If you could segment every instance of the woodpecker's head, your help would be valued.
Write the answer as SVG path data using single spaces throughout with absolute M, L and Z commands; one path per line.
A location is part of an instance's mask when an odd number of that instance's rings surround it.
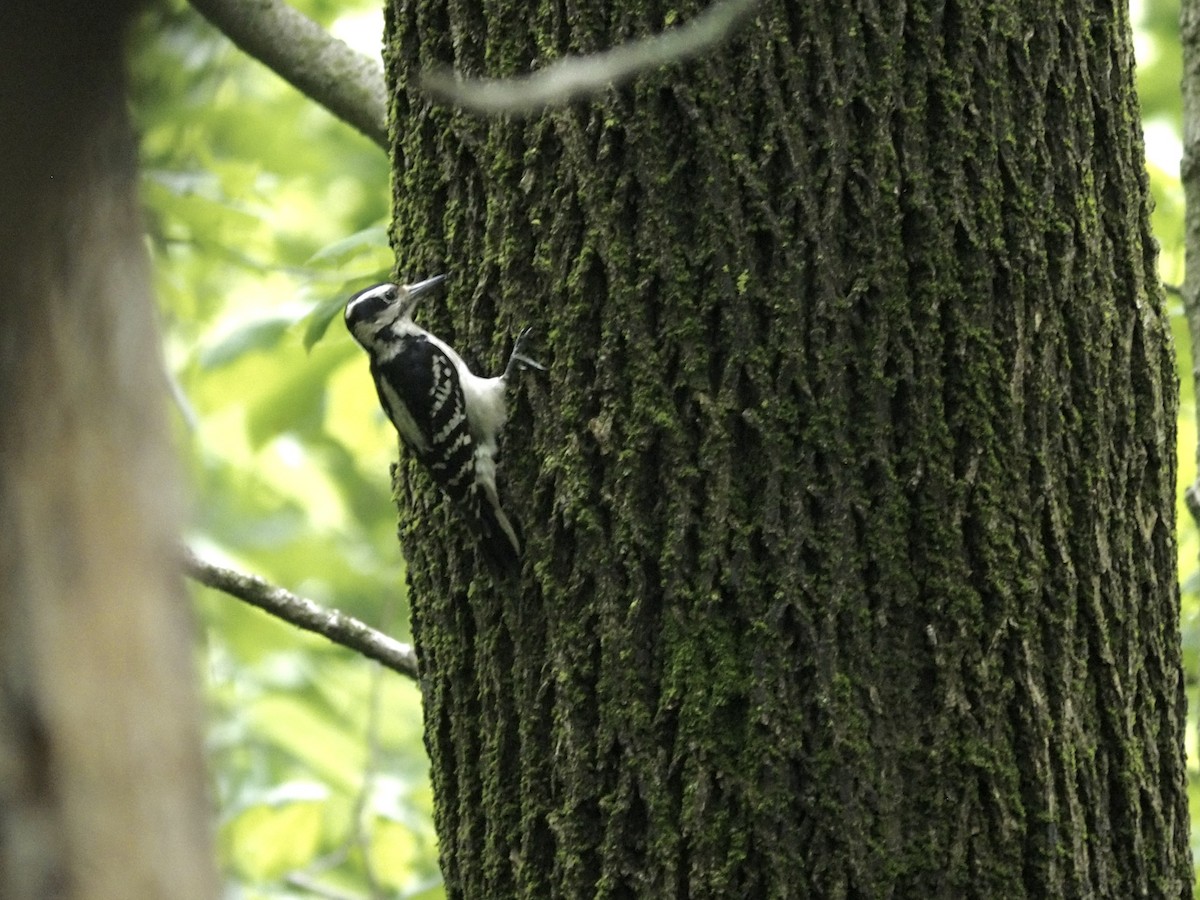
M 345 320 L 348 329 L 358 342 L 369 350 L 382 332 L 398 321 L 410 319 L 419 298 L 441 285 L 447 276 L 439 275 L 414 284 L 400 285 L 389 283 L 378 284 L 357 293 L 348 301 L 345 311 Z

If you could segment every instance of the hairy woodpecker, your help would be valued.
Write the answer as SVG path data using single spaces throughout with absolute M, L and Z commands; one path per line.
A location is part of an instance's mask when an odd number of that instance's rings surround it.
M 490 378 L 476 376 L 452 347 L 411 320 L 418 299 L 440 286 L 447 276 L 441 275 L 410 285 L 378 284 L 353 295 L 344 310 L 347 329 L 370 356 L 370 369 L 382 407 L 404 443 L 425 466 L 438 486 L 454 501 L 480 539 L 483 555 L 492 568 L 505 576 L 518 570 L 523 541 L 518 520 L 503 509 L 495 486 L 499 437 L 507 417 L 506 389 L 510 375 L 528 367 L 544 371 L 544 367 L 522 353 L 531 329 L 527 327 L 518 337 L 503 374 Z

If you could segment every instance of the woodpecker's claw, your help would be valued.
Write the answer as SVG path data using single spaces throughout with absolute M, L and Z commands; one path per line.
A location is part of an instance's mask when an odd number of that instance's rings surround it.
M 505 371 L 506 376 L 518 367 L 525 369 L 534 369 L 540 371 L 546 371 L 546 367 L 525 355 L 523 351 L 525 343 L 533 330 L 532 326 L 528 326 L 521 331 L 516 340 Z

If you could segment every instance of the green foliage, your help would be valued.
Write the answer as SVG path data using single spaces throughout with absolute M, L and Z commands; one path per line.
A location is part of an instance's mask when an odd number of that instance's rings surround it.
M 135 37 L 133 93 L 143 164 L 142 190 L 166 336 L 166 358 L 180 409 L 178 437 L 192 486 L 189 541 L 203 556 L 230 563 L 407 639 L 407 608 L 387 469 L 396 454 L 395 436 L 379 411 L 363 357 L 340 326 L 325 332 L 351 291 L 388 277 L 393 262 L 386 236 L 389 171 L 384 153 L 237 50 L 188 6 L 178 2 L 154 7 Z M 213 590 L 194 590 L 204 635 L 200 658 L 210 713 L 208 745 L 219 816 L 218 846 L 229 889 L 245 897 L 311 896 L 306 885 L 353 895 L 441 897 L 418 689 L 410 682 Z M 379 11 L 374 3 L 297 3 L 326 26 Z

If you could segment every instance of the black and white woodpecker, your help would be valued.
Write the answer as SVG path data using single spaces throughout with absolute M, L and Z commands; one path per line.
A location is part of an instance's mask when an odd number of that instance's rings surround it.
M 457 352 L 445 342 L 413 322 L 412 314 L 419 300 L 444 283 L 444 274 L 411 285 L 379 284 L 356 293 L 348 302 L 344 313 L 348 330 L 369 355 L 371 371 L 382 407 L 408 449 L 420 460 L 442 491 L 451 498 L 479 538 L 482 553 L 493 570 L 508 576 L 519 569 L 523 541 L 518 520 L 504 509 L 497 495 L 496 476 L 500 433 L 507 419 L 506 389 L 514 372 L 529 368 L 545 371 L 543 366 L 524 355 L 523 348 L 531 329 L 527 327 L 518 337 L 503 374 L 490 378 L 475 376 Z

